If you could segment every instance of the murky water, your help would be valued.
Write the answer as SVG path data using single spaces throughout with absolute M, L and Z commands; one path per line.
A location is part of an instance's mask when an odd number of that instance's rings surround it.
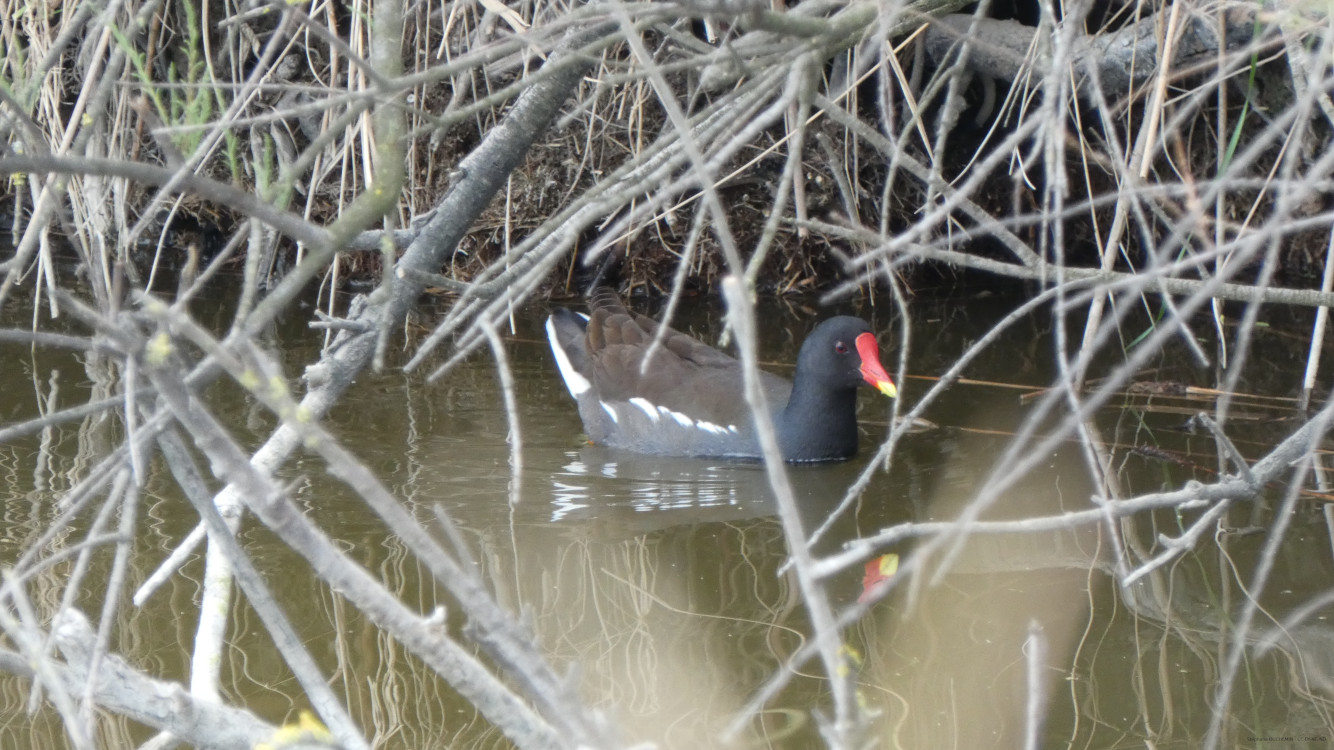
M 365 374 L 326 421 L 426 526 L 438 530 L 437 511 L 453 519 L 480 574 L 503 605 L 527 619 L 553 663 L 575 670 L 583 695 L 625 727 L 626 739 L 682 748 L 718 746 L 720 732 L 804 641 L 805 616 L 763 470 L 758 465 L 621 455 L 581 444 L 577 411 L 555 374 L 540 331 L 545 308 L 519 310 L 507 341 L 519 408 L 519 450 L 514 450 L 492 359 L 478 355 L 435 384 L 416 373 Z M 1208 724 L 1229 615 L 1246 594 L 1264 533 L 1204 539 L 1196 553 L 1123 591 L 1106 574 L 1114 554 L 1104 528 L 1081 531 L 976 536 L 932 558 L 948 572 L 880 601 L 847 635 L 859 661 L 859 697 L 880 716 L 876 729 L 882 747 L 1019 747 L 1034 715 L 1044 715 L 1040 747 L 1196 747 Z M 1016 328 L 967 375 L 993 384 L 959 384 L 926 415 L 941 428 L 910 437 L 855 505 L 835 518 L 821 542 L 822 552 L 897 523 L 954 518 L 983 484 L 1030 403 L 1020 396 L 1050 383 L 1050 323 L 1040 316 Z M 311 575 L 305 562 L 252 521 L 241 539 L 367 736 L 380 748 L 506 747 L 506 741 L 432 673 Z M 0 564 L 11 565 L 65 509 L 57 502 L 120 437 L 120 424 L 94 417 L 0 444 Z M 1331 736 L 1332 632 L 1321 614 L 1269 656 L 1249 658 L 1229 722 L 1231 737 Z M 1176 428 L 1204 403 L 1129 396 L 1095 420 L 1112 449 L 1118 478 L 1126 495 L 1212 480 L 1213 442 Z M 400 540 L 314 459 L 297 457 L 283 470 L 310 515 L 370 572 L 421 612 L 452 604 Z M 198 555 L 139 609 L 122 600 L 111 644 L 137 667 L 165 679 L 185 680 L 203 568 Z M 0 426 L 115 392 L 108 371 L 74 356 L 2 344 Z M 305 700 L 253 613 L 242 605 L 233 619 L 224 686 L 227 697 L 273 722 L 289 721 Z M 1261 601 L 1278 618 L 1334 582 L 1329 532 L 1317 505 L 1302 504 Z M 917 304 L 910 371 L 923 377 L 939 373 L 1013 303 L 990 299 Z M 1086 509 L 1092 492 L 1083 452 L 1071 444 L 1056 449 L 1000 500 L 991 516 L 1011 519 Z M 127 591 L 133 592 L 198 521 L 157 464 L 141 504 Z M 825 523 L 887 429 L 888 406 L 869 391 L 862 396 L 863 452 L 852 463 L 792 469 L 792 481 L 809 526 Z M 826 697 L 820 679 L 801 675 L 769 701 L 736 746 L 809 747 L 818 741 L 809 711 Z M 27 712 L 29 682 L 0 674 L 0 748 L 59 747 L 65 741 L 54 711 Z M 1275 365 L 1305 353 L 1280 333 L 1262 332 L 1248 391 L 1283 395 L 1295 389 L 1301 371 Z M 1238 406 L 1236 440 L 1252 461 L 1281 436 L 1282 404 L 1255 400 Z M 274 421 L 233 386 L 217 384 L 208 394 L 239 440 L 257 446 Z M 806 308 L 767 309 L 763 354 L 776 363 L 791 362 L 802 335 L 817 319 Z M 64 557 L 25 587 L 37 617 L 55 610 L 75 570 Z M 1152 555 L 1157 537 L 1180 534 L 1181 520 L 1164 510 L 1118 526 L 1128 544 Z M 320 335 L 292 325 L 275 335 L 291 376 L 316 355 Z M 103 604 L 109 552 L 84 574 L 75 603 L 94 614 Z M 120 719 L 99 724 L 106 747 L 132 746 L 153 734 Z M 678 324 L 708 337 L 719 329 L 718 311 L 697 300 Z M 40 547 L 45 555 L 79 544 L 92 522 L 86 514 Z M 862 591 L 860 564 L 830 582 L 836 603 L 850 605 Z M 1271 524 L 1274 501 L 1234 508 L 1232 527 Z M 1207 378 L 1166 357 L 1147 378 Z M 1028 664 L 1031 633 L 1039 632 L 1047 654 L 1034 675 Z M 889 308 L 854 310 L 890 332 Z M 912 378 L 901 389 L 910 404 L 929 384 Z M 1186 462 L 1134 449 L 1149 444 Z

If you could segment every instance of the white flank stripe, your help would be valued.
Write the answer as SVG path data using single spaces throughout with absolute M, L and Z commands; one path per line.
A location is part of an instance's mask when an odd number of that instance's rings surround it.
M 610 417 L 615 424 L 619 424 L 619 417 L 613 406 L 604 401 L 599 401 L 600 405 L 603 409 Z
M 581 395 L 589 390 L 591 386 L 590 382 L 574 368 L 567 354 L 558 342 L 553 319 L 549 317 L 545 326 L 552 351 L 562 378 L 572 396 L 577 399 Z
M 646 399 L 641 397 L 636 397 L 629 400 L 630 403 L 639 408 L 647 414 L 653 422 L 659 421 L 659 413 L 653 404 Z
M 658 409 L 661 413 L 670 417 L 679 424 L 684 427 L 692 427 L 694 424 L 694 420 L 682 413 L 674 411 L 664 406 L 659 406 Z
M 702 420 L 696 422 L 696 426 L 713 434 L 725 434 L 727 429 L 719 425 Z

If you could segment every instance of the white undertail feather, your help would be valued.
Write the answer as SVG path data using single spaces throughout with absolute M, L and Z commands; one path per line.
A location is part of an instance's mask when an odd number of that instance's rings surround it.
M 552 317 L 548 317 L 545 326 L 550 346 L 561 376 L 570 393 L 576 400 L 591 387 L 589 380 L 579 373 L 573 366 L 567 354 L 559 343 Z

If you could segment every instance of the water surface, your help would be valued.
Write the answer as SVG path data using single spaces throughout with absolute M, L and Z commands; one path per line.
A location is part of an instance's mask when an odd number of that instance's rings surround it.
M 439 512 L 452 519 L 479 574 L 504 606 L 527 621 L 552 662 L 576 674 L 583 696 L 625 728 L 626 739 L 684 748 L 719 746 L 721 731 L 803 643 L 809 629 L 765 473 L 759 464 L 633 456 L 586 445 L 576 411 L 550 363 L 540 329 L 547 307 L 520 309 L 505 339 L 516 385 L 520 434 L 512 437 L 492 358 L 479 353 L 433 384 L 420 372 L 365 373 L 326 421 L 426 527 L 440 534 Z M 881 747 L 1018 747 L 1036 714 L 1043 747 L 1197 747 L 1206 729 L 1232 614 L 1246 596 L 1264 532 L 1201 540 L 1196 552 L 1124 589 L 1108 573 L 1117 552 L 1149 557 L 1191 520 L 1165 510 L 1117 525 L 1118 548 L 1103 526 L 1064 532 L 976 536 L 926 561 L 920 586 L 902 586 L 847 632 L 862 702 L 878 716 L 875 728 Z M 897 523 L 954 519 L 993 475 L 998 458 L 1032 406 L 1025 396 L 1051 383 L 1052 321 L 1040 314 L 1016 327 L 966 374 L 985 383 L 957 385 L 925 414 L 938 428 L 907 438 L 853 506 L 832 520 L 818 547 L 823 553 Z M 353 715 L 377 748 L 505 747 L 505 740 L 439 679 L 312 575 L 306 563 L 252 519 L 241 538 Z M 127 598 L 198 521 L 156 461 L 140 507 L 134 553 L 111 644 L 137 667 L 165 679 L 186 679 L 203 568 L 197 556 L 139 609 Z M 103 415 L 0 444 L 0 564 L 12 565 L 60 515 L 67 494 L 118 441 L 124 426 Z M 1227 725 L 1230 738 L 1329 735 L 1330 631 L 1321 612 L 1293 638 L 1265 657 L 1249 657 Z M 1209 403 L 1127 395 L 1093 420 L 1110 448 L 1119 489 L 1125 495 L 1214 480 L 1212 440 L 1180 429 L 1186 417 Z M 402 542 L 314 457 L 298 455 L 282 470 L 306 512 L 376 577 L 423 613 L 443 605 L 457 624 L 464 619 Z M 5 424 L 116 392 L 116 368 L 78 356 L 5 345 L 0 373 Z M 235 613 L 225 672 L 225 696 L 275 723 L 290 720 L 307 702 L 252 612 L 243 605 Z M 915 302 L 910 372 L 920 377 L 939 374 L 1016 301 L 994 298 Z M 1276 619 L 1328 588 L 1334 576 L 1327 526 L 1318 505 L 1302 503 L 1261 601 Z M 1084 451 L 1069 442 L 1051 451 L 988 512 L 991 518 L 1018 518 L 1087 509 L 1095 492 Z M 860 399 L 864 450 L 847 464 L 792 468 L 790 477 L 808 527 L 825 524 L 888 430 L 889 403 L 868 389 Z M 811 747 L 819 741 L 810 711 L 827 703 L 818 665 L 809 664 L 749 724 L 735 746 Z M 53 710 L 26 713 L 28 682 L 0 676 L 0 747 L 60 747 L 64 738 Z M 761 353 L 783 374 L 804 333 L 827 313 L 802 304 L 765 307 Z M 1302 353 L 1277 329 L 1262 330 L 1245 385 L 1247 392 L 1288 395 L 1300 374 L 1276 365 Z M 235 386 L 220 382 L 206 391 L 211 406 L 245 445 L 258 446 L 275 421 Z M 1241 401 L 1233 436 L 1252 461 L 1284 435 L 1284 407 L 1271 400 Z M 322 337 L 291 320 L 269 343 L 293 376 L 317 356 Z M 56 561 L 24 589 L 39 615 L 54 612 L 74 572 L 69 561 Z M 104 599 L 109 552 L 77 582 L 77 606 L 95 614 Z M 710 339 L 721 329 L 720 312 L 704 300 L 691 300 L 677 325 Z M 1212 376 L 1169 351 L 1144 378 L 1209 383 Z M 1268 527 L 1281 487 L 1272 496 L 1230 511 L 1228 528 Z M 130 746 L 153 733 L 120 719 L 100 721 L 105 746 Z M 49 555 L 79 543 L 94 521 L 86 512 L 39 548 Z M 862 591 L 860 565 L 828 582 L 835 604 L 850 607 Z M 896 326 L 887 306 L 840 309 L 872 319 L 887 345 Z M 906 408 L 931 381 L 912 377 L 900 386 Z M 1029 660 L 1035 632 L 1046 651 L 1033 673 Z M 919 542 L 893 548 L 906 560 Z

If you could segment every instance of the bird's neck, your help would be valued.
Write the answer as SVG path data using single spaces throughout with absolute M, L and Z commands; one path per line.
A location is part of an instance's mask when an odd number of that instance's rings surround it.
M 815 461 L 848 458 L 856 452 L 858 437 L 856 421 L 856 391 L 848 389 L 830 389 L 798 378 L 794 383 L 789 401 L 783 411 L 779 428 L 779 440 L 785 459 L 789 461 Z

